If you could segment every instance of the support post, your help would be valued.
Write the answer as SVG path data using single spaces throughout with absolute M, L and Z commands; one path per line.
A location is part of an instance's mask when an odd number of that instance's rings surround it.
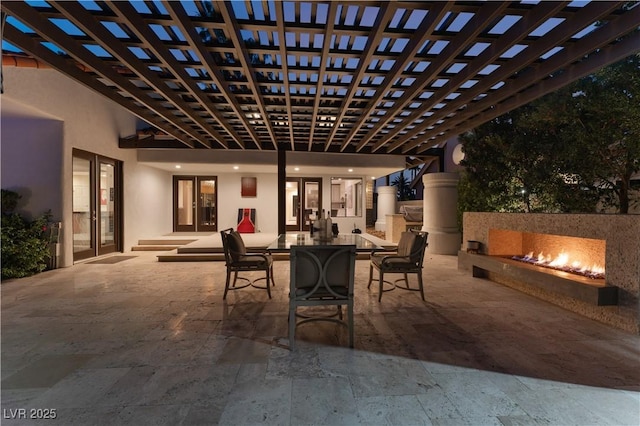
M 278 150 L 278 215 L 277 213 L 278 221 L 278 234 L 286 234 L 286 161 L 286 151 L 281 145 Z

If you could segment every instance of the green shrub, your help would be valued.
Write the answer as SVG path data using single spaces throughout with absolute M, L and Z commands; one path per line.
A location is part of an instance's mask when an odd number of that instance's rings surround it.
M 33 220 L 28 220 L 20 214 L 15 212 L 16 205 L 20 197 L 16 192 L 2 189 L 2 198 L 1 239 L 1 278 L 5 279 L 25 277 L 41 272 L 46 269 L 49 256 L 49 224 L 51 217 L 51 212 L 49 211 Z

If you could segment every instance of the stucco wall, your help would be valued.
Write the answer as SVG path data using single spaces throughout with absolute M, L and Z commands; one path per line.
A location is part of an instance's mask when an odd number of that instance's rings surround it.
M 31 129 L 23 125 L 7 126 L 11 139 L 5 131 L 3 119 L 2 152 L 2 185 L 29 188 L 38 193 L 47 193 L 49 198 L 43 197 L 38 204 L 51 203 L 58 213 L 56 219 L 63 221 L 62 235 L 63 251 L 59 266 L 69 266 L 73 263 L 71 226 L 72 220 L 72 149 L 77 148 L 122 161 L 125 186 L 124 203 L 124 235 L 123 248 L 128 249 L 140 238 L 171 231 L 171 212 L 163 208 L 153 208 L 166 205 L 170 200 L 170 174 L 138 165 L 135 150 L 123 150 L 118 148 L 118 138 L 136 133 L 137 118 L 120 106 L 53 70 L 5 67 L 3 73 L 5 92 L 2 96 L 2 101 L 26 106 L 27 116 L 36 117 L 43 127 L 35 126 Z M 16 171 L 36 168 L 33 173 L 20 173 Z M 33 208 L 39 210 L 41 206 L 33 203 Z M 43 164 L 51 164 L 52 169 L 47 169 Z M 59 130 L 51 122 L 58 122 Z
M 218 213 L 219 219 L 218 230 L 226 229 L 231 227 L 235 228 L 237 224 L 238 208 L 256 208 L 256 232 L 277 233 L 277 174 L 251 174 L 227 173 L 217 175 L 219 191 L 218 196 Z M 241 180 L 243 176 L 257 177 L 257 188 L 256 197 L 241 197 Z M 215 170 L 212 170 L 212 175 L 216 175 Z
M 151 238 L 172 232 L 173 228 L 172 205 L 172 177 L 170 173 L 151 167 L 140 165 L 134 162 L 126 162 L 124 166 L 124 219 L 125 241 L 124 250 L 127 251 L 137 244 L 140 239 Z
M 2 161 L 1 174 L 2 188 L 14 191 L 22 195 L 18 207 L 19 212 L 30 217 L 37 216 L 50 209 L 55 220 L 61 220 L 63 213 L 63 206 L 59 191 L 51 189 L 61 187 L 62 173 L 62 153 L 63 122 L 42 117 L 25 116 L 18 112 L 2 115 L 1 124 L 1 157 Z

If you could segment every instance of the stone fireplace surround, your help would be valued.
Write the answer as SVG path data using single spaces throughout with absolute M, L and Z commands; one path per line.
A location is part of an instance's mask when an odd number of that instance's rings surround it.
M 570 214 L 500 213 L 486 213 L 466 212 L 463 217 L 463 242 L 458 258 L 458 265 L 461 270 L 475 271 L 476 264 L 485 269 L 489 255 L 512 254 L 526 254 L 524 253 L 507 253 L 520 243 L 515 240 L 528 233 L 552 236 L 563 236 L 589 239 L 587 243 L 601 240 L 605 248 L 604 253 L 606 268 L 606 285 L 608 289 L 617 288 L 617 306 L 599 306 L 595 303 L 589 303 L 587 298 L 573 297 L 569 292 L 554 289 L 554 285 L 559 285 L 553 275 L 537 274 L 546 282 L 533 285 L 518 279 L 519 273 L 509 275 L 502 272 L 500 268 L 487 268 L 486 275 L 489 279 L 517 289 L 596 320 L 638 334 L 640 330 L 640 215 Z M 479 256 L 467 253 L 467 241 L 478 241 L 480 245 Z M 491 244 L 497 245 L 499 239 L 501 248 L 492 248 Z M 591 286 L 585 285 L 584 290 L 592 291 Z M 572 284 L 580 292 L 580 284 Z M 520 269 L 510 266 L 503 269 Z

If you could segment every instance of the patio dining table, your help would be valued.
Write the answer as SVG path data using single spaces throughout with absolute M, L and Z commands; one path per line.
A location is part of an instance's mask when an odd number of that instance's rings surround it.
M 287 233 L 281 235 L 267 247 L 267 251 L 274 253 L 288 253 L 293 245 L 306 246 L 339 245 L 356 245 L 356 252 L 372 252 L 385 250 L 385 248 L 374 243 L 358 234 L 340 234 L 330 239 L 322 239 L 311 237 L 310 233 Z

